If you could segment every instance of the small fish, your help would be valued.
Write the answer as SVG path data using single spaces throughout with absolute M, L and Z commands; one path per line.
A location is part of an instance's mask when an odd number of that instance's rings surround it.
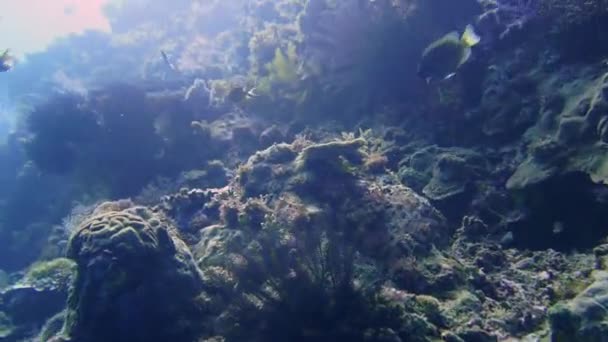
M 170 60 L 167 54 L 164 50 L 160 50 L 163 60 L 165 63 L 171 70 L 176 71 L 177 71 L 177 69 L 173 63 Z
M 468 25 L 460 38 L 456 31 L 450 33 L 430 44 L 424 51 L 418 67 L 418 75 L 427 81 L 427 83 L 448 79 L 454 76 L 460 66 L 467 62 L 471 55 L 471 48 L 480 42 L 480 38 L 474 31 L 472 26 Z
M 15 59 L 9 52 L 9 49 L 6 49 L 0 56 L 0 72 L 6 72 L 10 70 L 14 67 Z

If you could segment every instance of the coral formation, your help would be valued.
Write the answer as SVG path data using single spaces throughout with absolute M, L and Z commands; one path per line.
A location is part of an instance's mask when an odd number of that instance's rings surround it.
M 328 340 L 339 339 L 381 341 L 385 338 L 418 334 L 420 342 L 438 335 L 437 329 L 426 323 L 422 317 L 409 315 L 377 291 L 377 275 L 390 264 L 401 259 L 422 257 L 430 253 L 430 245 L 446 245 L 444 219 L 430 204 L 409 189 L 395 184 L 385 185 L 364 179 L 361 147 L 366 143 L 362 138 L 315 144 L 304 141 L 275 145 L 252 156 L 241 170 L 233 190 L 216 196 L 228 209 L 219 208 L 225 224 L 206 227 L 201 232 L 201 241 L 194 249 L 204 275 L 224 294 L 220 301 L 231 304 L 219 317 L 220 333 L 229 340 L 252 339 Z M 325 188 L 333 182 L 340 182 L 341 193 Z M 262 180 L 255 176 L 262 167 L 267 170 Z M 225 292 L 238 282 L 238 288 Z M 294 308 L 287 312 L 282 307 Z
M 165 217 L 144 207 L 132 207 L 121 210 L 114 205 L 100 205 L 89 220 L 83 223 L 70 239 L 68 257 L 76 261 L 78 268 L 77 276 L 69 297 L 64 333 L 75 341 L 104 341 L 109 339 L 125 341 L 135 341 L 177 339 L 182 340 L 190 338 L 199 329 L 202 307 L 196 300 L 203 290 L 202 279 L 188 248 L 180 238 L 175 228 Z

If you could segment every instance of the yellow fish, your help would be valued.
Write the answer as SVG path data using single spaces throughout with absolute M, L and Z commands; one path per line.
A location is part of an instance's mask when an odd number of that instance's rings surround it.
M 459 67 L 468 61 L 471 55 L 471 48 L 480 42 L 480 38 L 474 31 L 472 26 L 468 25 L 460 38 L 456 31 L 450 33 L 430 44 L 424 51 L 418 67 L 418 75 L 430 83 L 434 81 L 440 81 L 454 76 Z

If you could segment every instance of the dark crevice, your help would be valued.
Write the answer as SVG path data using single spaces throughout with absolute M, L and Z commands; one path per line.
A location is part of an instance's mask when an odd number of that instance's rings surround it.
M 586 250 L 598 245 L 608 234 L 608 187 L 604 185 L 593 183 L 587 174 L 581 173 L 573 173 L 554 178 L 534 186 L 518 194 L 526 210 L 526 218 L 513 226 L 514 240 L 514 248 L 540 250 L 549 248 L 561 251 Z

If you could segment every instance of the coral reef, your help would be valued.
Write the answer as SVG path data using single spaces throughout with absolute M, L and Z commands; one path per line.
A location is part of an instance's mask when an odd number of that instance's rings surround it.
M 175 339 L 186 340 L 198 331 L 203 306 L 197 300 L 203 289 L 202 279 L 188 248 L 180 238 L 174 226 L 163 216 L 144 207 L 132 207 L 121 210 L 115 205 L 101 204 L 91 217 L 83 223 L 70 239 L 67 255 L 77 262 L 78 271 L 74 286 L 70 293 L 64 329 L 63 333 L 77 341 L 103 341 L 107 340 L 134 341 Z
M 608 212 L 608 81 L 606 40 L 608 8 L 605 1 L 539 0 L 384 0 L 366 1 L 300 0 L 134 2 L 107 7 L 113 33 L 87 33 L 53 44 L 46 53 L 36 54 L 7 81 L 9 92 L 23 95 L 29 109 L 0 150 L 0 269 L 0 325 L 0 339 L 85 342 L 108 341 L 516 341 L 604 341 L 607 323 Z M 420 54 L 431 41 L 472 23 L 483 39 L 454 77 L 430 85 L 415 75 Z M 42 65 L 63 66 L 54 76 L 46 75 Z M 120 74 L 122 83 L 107 79 Z
M 224 224 L 206 227 L 201 232 L 201 240 L 194 250 L 204 275 L 223 295 L 220 303 L 226 302 L 230 305 L 218 318 L 219 333 L 232 340 L 250 339 L 254 340 L 287 339 L 300 341 L 341 339 L 375 341 L 416 335 L 418 341 L 427 341 L 438 335 L 438 330 L 421 317 L 405 312 L 404 308 L 379 292 L 377 277 L 391 264 L 429 255 L 431 245 L 447 245 L 444 219 L 430 204 L 409 189 L 396 184 L 385 185 L 364 177 L 362 161 L 364 138 L 314 144 L 304 140 L 275 145 L 252 156 L 239 172 L 234 190 L 216 193 L 215 200 L 225 203 L 221 207 Z M 383 276 L 398 281 L 397 271 Z M 419 276 L 425 280 L 433 276 L 428 274 Z M 258 175 L 262 169 L 266 170 L 262 179 Z M 237 284 L 236 293 L 230 284 Z

